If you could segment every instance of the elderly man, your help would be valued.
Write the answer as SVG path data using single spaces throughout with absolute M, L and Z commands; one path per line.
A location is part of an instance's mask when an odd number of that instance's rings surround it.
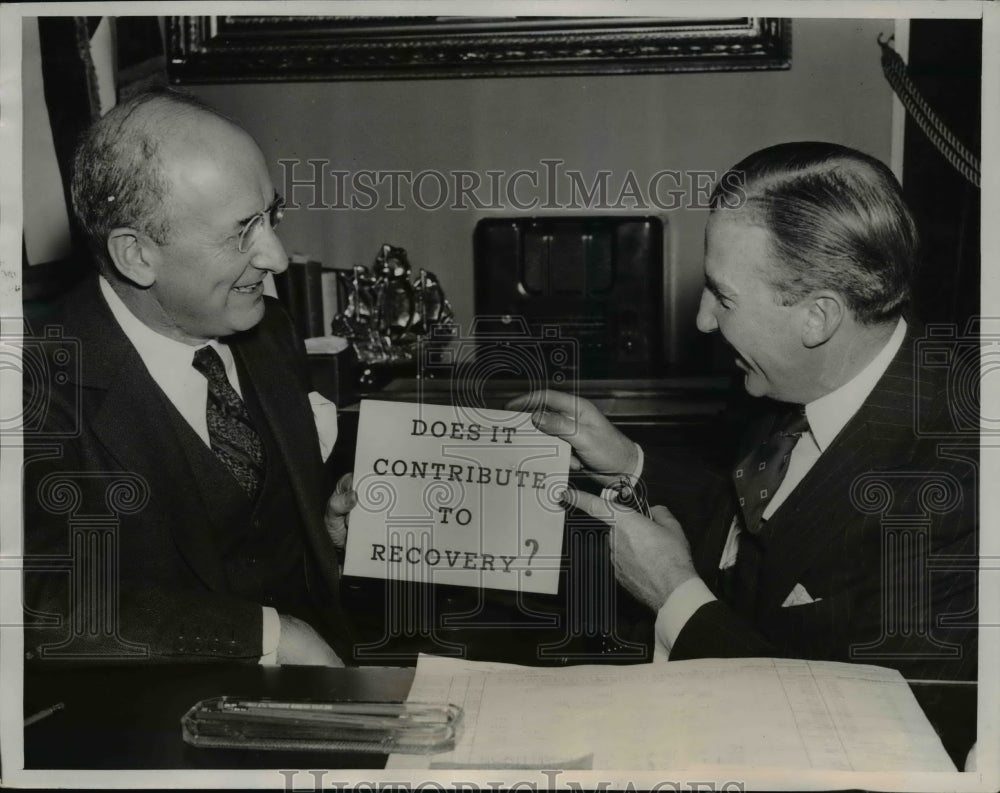
M 259 146 L 245 131 L 183 94 L 164 91 L 142 94 L 114 108 L 88 131 L 78 150 L 72 187 L 74 207 L 99 270 L 48 314 L 43 323 L 77 344 L 78 365 L 25 397 L 26 403 L 45 405 L 41 437 L 56 439 L 48 454 L 29 454 L 25 469 L 25 541 L 28 558 L 72 559 L 72 573 L 45 570 L 26 573 L 26 656 L 117 660 L 212 661 L 341 665 L 352 649 L 338 603 L 338 564 L 332 535 L 341 530 L 350 487 L 326 502 L 321 441 L 329 448 L 336 434 L 335 409 L 310 395 L 304 351 L 280 305 L 263 294 L 265 276 L 285 270 L 288 257 L 274 231 L 283 210 Z M 114 528 L 111 541 L 82 531 L 87 521 Z
M 902 319 L 917 254 L 917 233 L 894 177 L 883 164 L 858 152 L 833 144 L 793 142 L 751 154 L 721 178 L 713 196 L 705 246 L 705 285 L 697 318 L 699 331 L 720 332 L 733 352 L 748 394 L 768 400 L 767 417 L 750 428 L 735 468 L 724 473 L 694 472 L 691 461 L 656 460 L 611 426 L 592 405 L 550 391 L 514 399 L 511 409 L 533 409 L 537 426 L 572 443 L 578 464 L 606 484 L 612 475 L 641 474 L 650 495 L 671 507 L 655 506 L 649 519 L 606 498 L 571 490 L 568 502 L 612 524 L 612 555 L 619 582 L 656 613 L 656 643 L 674 659 L 716 656 L 780 656 L 872 663 L 897 667 L 910 678 L 957 679 L 975 677 L 977 461 L 976 441 L 963 443 L 951 425 L 946 367 L 922 365 L 916 344 L 922 332 Z M 977 415 L 977 404 L 959 405 Z

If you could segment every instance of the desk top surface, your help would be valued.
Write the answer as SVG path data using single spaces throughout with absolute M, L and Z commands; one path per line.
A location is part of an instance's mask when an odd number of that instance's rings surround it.
M 203 749 L 182 742 L 181 718 L 198 700 L 221 696 L 374 701 L 404 701 L 414 676 L 414 668 L 382 667 L 331 669 L 320 667 L 277 667 L 213 665 L 182 665 L 149 667 L 112 667 L 46 672 L 26 672 L 24 709 L 26 717 L 61 701 L 65 708 L 25 728 L 25 769 L 193 769 L 340 768 L 383 768 L 386 756 L 367 753 L 268 752 Z
M 413 681 L 414 668 L 366 667 L 344 669 L 210 665 L 179 665 L 33 670 L 26 670 L 24 710 L 26 717 L 62 701 L 65 708 L 25 728 L 25 769 L 166 769 L 383 768 L 385 755 L 357 753 L 267 752 L 200 749 L 182 742 L 180 719 L 198 700 L 224 695 L 300 699 L 347 699 L 377 701 L 403 701 Z M 917 699 L 942 738 L 946 749 L 960 768 L 975 737 L 976 684 L 916 683 L 910 685 Z

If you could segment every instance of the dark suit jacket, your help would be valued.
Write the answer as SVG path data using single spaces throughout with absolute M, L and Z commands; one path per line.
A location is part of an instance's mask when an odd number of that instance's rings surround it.
M 951 409 L 963 407 L 970 416 L 979 416 L 970 394 L 949 394 L 948 365 L 924 366 L 912 326 L 898 354 L 867 400 L 766 524 L 762 534 L 766 547 L 753 602 L 729 603 L 724 598 L 701 607 L 682 629 L 670 653 L 672 661 L 697 657 L 778 656 L 860 662 L 896 667 L 910 678 L 973 679 L 976 667 L 976 605 L 978 434 L 955 431 Z M 652 499 L 674 509 L 691 542 L 695 566 L 703 580 L 719 595 L 718 565 L 736 507 L 730 472 L 698 471 L 651 456 L 645 467 Z M 782 606 L 797 583 L 802 585 L 814 601 L 802 605 Z M 758 444 L 770 430 L 773 415 L 748 432 L 748 444 Z M 946 354 L 959 352 L 945 341 Z
M 179 414 L 147 372 L 139 356 L 117 324 L 92 277 L 32 328 L 41 335 L 44 327 L 59 329 L 80 366 L 52 366 L 40 377 L 25 377 L 25 406 L 38 405 L 44 412 L 36 432 L 26 433 L 25 476 L 25 604 L 28 611 L 27 653 L 48 655 L 65 640 L 56 653 L 96 658 L 141 657 L 144 652 L 160 660 L 257 660 L 262 648 L 262 606 L 231 594 L 213 535 L 217 517 L 207 505 L 210 494 L 192 468 L 176 429 Z M 308 371 L 303 348 L 280 304 L 267 298 L 265 317 L 255 328 L 228 339 L 279 444 L 305 531 L 309 592 L 326 625 L 317 627 L 333 640 L 341 657 L 350 658 L 338 602 L 339 575 L 334 548 L 322 524 L 325 493 L 320 449 L 308 396 Z M 79 592 L 86 571 L 80 569 L 80 560 L 113 567 L 93 597 Z M 87 523 L 112 529 L 102 538 L 80 540 Z M 42 341 L 42 356 L 56 343 Z

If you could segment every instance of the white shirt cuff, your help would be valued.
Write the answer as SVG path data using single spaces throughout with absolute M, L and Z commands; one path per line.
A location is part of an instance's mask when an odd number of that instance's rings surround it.
M 263 615 L 262 646 L 262 652 L 259 664 L 266 666 L 277 666 L 277 651 L 280 640 L 280 619 L 276 610 L 270 607 L 262 607 Z
M 332 452 L 338 435 L 338 417 L 336 404 L 324 397 L 315 390 L 308 394 L 320 443 L 322 458 L 325 462 Z
M 693 614 L 702 606 L 717 599 L 700 578 L 694 577 L 683 583 L 674 590 L 658 612 L 654 630 L 656 639 L 654 650 L 654 660 L 666 659 L 682 629 Z

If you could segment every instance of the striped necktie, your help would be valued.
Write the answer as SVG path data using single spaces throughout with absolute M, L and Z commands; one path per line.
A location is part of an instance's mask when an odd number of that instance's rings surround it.
M 223 362 L 217 351 L 212 346 L 205 346 L 196 351 L 192 365 L 208 380 L 207 409 L 206 413 L 210 444 L 214 453 L 226 466 L 251 500 L 255 499 L 260 489 L 264 474 L 264 453 L 262 441 L 255 429 L 246 406 L 227 378 Z

